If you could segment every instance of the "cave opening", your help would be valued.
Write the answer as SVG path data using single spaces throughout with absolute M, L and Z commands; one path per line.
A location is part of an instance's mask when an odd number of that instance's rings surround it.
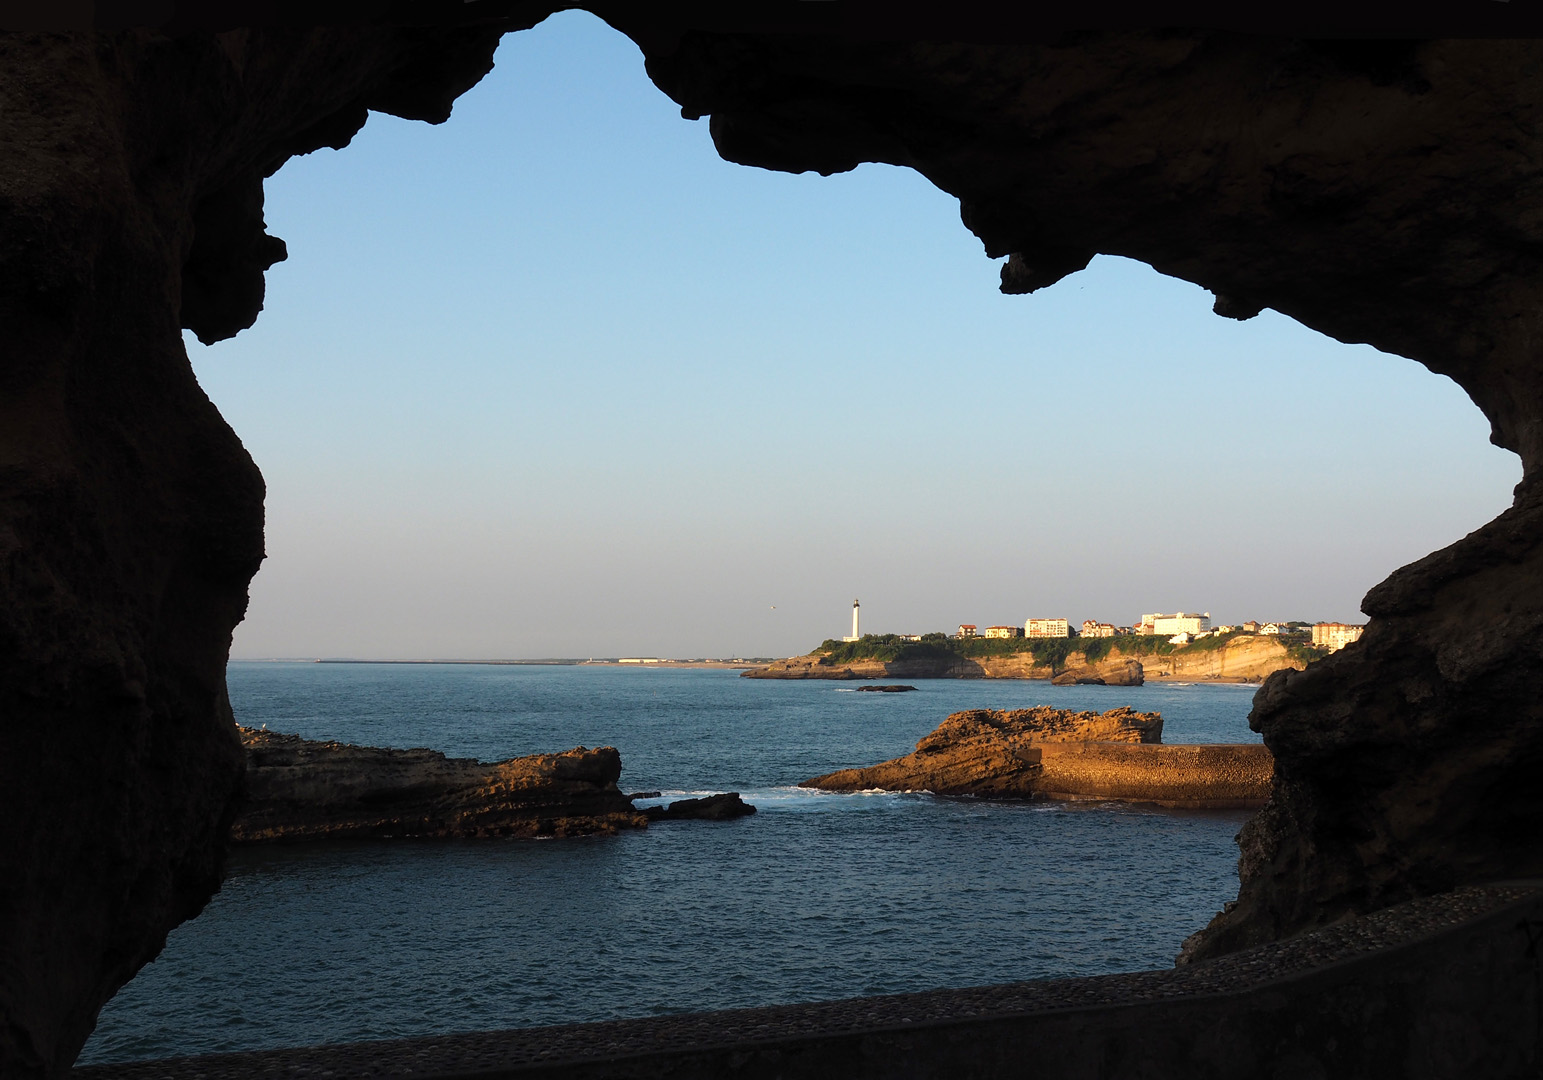
M 1038 581 L 1023 602 L 1124 610 L 1222 590 L 1214 605 L 1290 611 L 1297 600 L 1328 618 L 1356 619 L 1358 598 L 1387 572 L 1459 537 L 1503 509 L 1520 474 L 1513 456 L 1484 444 L 1484 419 L 1454 384 L 1365 346 L 1345 346 L 1271 311 L 1243 324 L 1212 316 L 1206 291 L 1112 256 L 1030 298 L 1000 297 L 993 265 L 957 218 L 957 202 L 908 169 L 872 164 L 830 178 L 729 165 L 644 75 L 636 46 L 591 15 L 574 10 L 504 39 L 497 66 L 438 127 L 376 114 L 348 148 L 295 159 L 267 183 L 269 227 L 293 252 L 269 271 L 267 311 L 253 327 L 208 349 L 185 335 L 200 380 L 268 476 L 269 557 L 234 645 L 237 657 L 460 655 L 708 654 L 800 650 L 829 619 L 766 636 L 772 616 L 823 619 L 827 596 L 866 591 L 872 615 L 947 627 L 1000 595 L 993 568 L 1026 555 L 1112 575 L 1090 596 Z M 1236 566 L 1191 557 L 1191 543 L 1135 524 L 1167 517 L 1252 549 Z M 928 592 L 905 578 L 912 559 L 931 559 L 940 583 Z M 802 581 L 773 597 L 739 568 Z M 1296 539 L 1316 522 L 1339 522 L 1329 547 Z M 659 639 L 659 611 L 691 626 L 690 634 Z M 513 640 L 501 613 L 514 610 L 535 630 Z M 1271 594 L 1249 560 L 1284 568 Z M 522 558 L 542 566 L 541 581 L 512 582 Z M 607 631 L 597 640 L 586 614 L 604 604 Z M 1056 550 L 1034 537 L 1084 534 Z M 290 613 L 283 637 L 267 625 L 277 610 Z M 964 544 L 957 525 L 989 513 Z M 690 572 L 657 573 L 671 552 Z M 754 620 L 723 632 L 722 611 Z M 960 470 L 961 455 L 977 455 L 984 468 Z
M 1456 936 L 1407 952 L 1446 996 L 1385 982 L 1371 1032 L 1311 987 L 1365 985 L 1336 963 L 1287 988 L 1294 1021 L 1232 995 L 1195 998 L 1168 1061 L 1210 1053 L 1218 1015 L 1248 1016 L 1231 1044 L 1250 1075 L 1322 1059 L 1324 1074 L 1376 1074 L 1429 1036 L 1487 1075 L 1535 1058 L 1534 967 L 1514 917 L 1543 869 L 1535 764 L 1543 755 L 1543 383 L 1538 377 L 1543 54 L 1515 5 L 1489 4 L 1446 38 L 1421 14 L 1383 9 L 1405 40 L 1362 41 L 1371 7 L 1341 4 L 1318 26 L 1175 7 L 1167 31 L 1080 9 L 1056 26 L 953 10 L 882 32 L 851 19 L 855 5 L 792 4 L 752 11 L 593 5 L 645 52 L 647 73 L 730 161 L 796 175 L 730 169 L 655 95 L 653 121 L 523 144 L 528 164 L 556 165 L 555 146 L 606 144 L 524 215 L 543 168 L 484 171 L 510 143 L 486 137 L 461 161 L 448 152 L 477 119 L 477 96 L 435 142 L 380 148 L 454 177 L 440 204 L 380 201 L 396 166 L 334 185 L 395 122 L 274 179 L 273 221 L 298 247 L 274 274 L 273 315 L 309 296 L 357 317 L 333 330 L 280 319 L 190 362 L 180 327 L 219 340 L 253 323 L 280 241 L 262 231 L 262 182 L 290 158 L 348 142 L 372 111 L 436 121 L 485 73 L 499 40 L 546 9 L 425 0 L 360 23 L 340 8 L 234 29 L 200 4 L 61 8 L 55 33 L 0 35 L 0 315 L 0 823 L 0 1072 L 46 1078 L 69 1068 L 108 1000 L 217 892 L 247 769 L 231 706 L 252 714 L 229 653 L 264 554 L 264 481 L 237 428 L 274 481 L 272 555 L 237 648 L 310 617 L 318 652 L 357 625 L 361 649 L 406 650 L 405 621 L 456 651 L 523 652 L 510 611 L 558 651 L 596 624 L 624 651 L 748 651 L 775 618 L 791 651 L 845 628 L 848 598 L 861 594 L 869 629 L 1011 618 L 1060 605 L 1349 605 L 1377 572 L 1404 562 L 1360 601 L 1369 623 L 1354 646 L 1263 682 L 1248 717 L 1274 759 L 1269 801 L 1239 831 L 1236 894 L 1161 979 L 1196 986 L 1217 970 L 1419 911 L 1459 920 L 1481 888 L 1492 965 L 1451 982 Z M 798 778 L 916 739 L 924 695 L 860 695 L 757 723 L 755 697 L 730 674 L 718 684 L 741 736 L 778 749 L 782 773 L 741 785 L 776 809 L 736 832 L 634 831 L 614 844 L 500 846 L 506 860 L 594 858 L 535 899 L 590 903 L 588 970 L 639 1009 L 628 972 L 661 970 L 613 948 L 650 949 L 689 978 L 645 996 L 692 1002 L 707 962 L 683 920 L 682 882 L 736 904 L 740 922 L 713 925 L 713 950 L 790 940 L 780 970 L 820 996 L 917 986 L 915 955 L 952 958 L 970 980 L 1054 972 L 988 966 L 1090 955 L 1015 936 L 1065 896 L 1118 898 L 1077 919 L 1120 964 L 1162 965 L 1132 952 L 1230 893 L 1233 822 L 1184 819 L 1212 845 L 1210 886 L 1193 892 L 1197 859 L 1156 857 L 1149 888 L 1086 888 L 1155 845 L 1084 843 L 1092 833 L 1181 831 L 1177 818 L 1078 810 L 1040 818 L 936 800 L 825 821 L 830 873 L 798 876 L 752 842 L 820 824 L 787 802 Z M 688 787 L 714 762 L 749 762 L 641 667 L 584 720 L 614 729 L 617 706 L 680 750 L 668 763 L 628 749 L 635 776 Z M 1473 420 L 1441 380 L 1426 380 L 1396 353 L 1454 380 L 1524 467 L 1512 504 L 1487 524 L 1411 563 L 1479 518 L 1515 470 L 1503 453 L 1443 446 Z M 705 866 L 765 870 L 748 888 L 702 873 L 641 880 L 611 856 L 647 835 Z M 472 950 L 520 921 L 522 870 L 505 861 L 496 919 L 429 913 Z M 469 1006 L 532 967 L 482 948 L 488 978 L 455 978 L 438 998 Z M 996 918 L 994 962 L 946 937 L 919 951 L 901 924 L 919 915 L 922 934 Z M 369 881 L 299 858 L 284 872 L 392 901 L 391 866 Z M 421 713 L 410 694 L 338 684 L 339 699 Z M 1162 422 L 1234 435 L 1176 457 Z M 1228 598 L 1266 557 L 1285 596 Z M 362 980 L 327 944 L 306 943 L 317 972 Z M 895 919 L 854 944 L 845 904 Z M 435 248 L 385 226 L 404 221 L 468 242 Z M 1269 311 L 1389 354 L 1322 344 Z M 646 935 L 590 933 L 636 915 L 663 920 Z M 1178 514 L 1214 528 L 1190 562 Z M 1078 1053 L 1125 1038 L 1106 1026 L 1096 1040 L 1040 1040 Z M 865 709 L 869 724 L 820 724 L 819 709 Z M 903 823 L 926 822 L 902 860 L 887 857 Z M 708 980 L 752 1000 L 776 1000 L 757 981 Z M 223 899 L 254 894 L 237 857 Z M 1001 599 L 1002 567 L 1020 567 L 1017 595 Z M 486 732 L 519 716 L 490 700 Z M 664 169 L 669 139 L 699 155 Z M 1000 838 L 990 858 L 952 840 Z M 408 263 L 405 291 L 374 270 Z M 321 256 L 350 246 L 367 256 L 350 266 Z M 1073 589 L 1090 566 L 1106 597 Z M 699 637 L 641 642 L 675 624 Z M 596 184 L 621 173 L 623 207 Z M 248 371 L 280 356 L 269 386 Z M 1170 1012 L 1117 1008 L 1151 1025 Z M 444 600 L 454 633 L 426 617 Z M 1117 336 L 1085 349 L 1087 325 Z M 400 910 L 381 929 L 411 938 Z M 565 675 L 530 667 L 526 687 Z M 766 907 L 805 917 L 795 933 Z
M 1204 290 L 1107 256 L 1032 298 L 1004 299 L 951 199 L 911 172 L 877 164 L 825 179 L 729 166 L 642 76 L 635 46 L 591 16 L 570 12 L 505 40 L 498 65 L 442 129 L 376 116 L 346 152 L 295 160 L 269 182 L 269 228 L 291 242 L 291 260 L 269 271 L 267 312 L 250 331 L 206 351 L 187 339 L 201 381 L 269 479 L 269 555 L 233 657 L 729 654 L 803 651 L 826 597 L 861 591 L 875 616 L 946 628 L 958 608 L 1066 607 L 1128 619 L 1136 608 L 1222 594 L 1208 607 L 1356 621 L 1355 602 L 1388 570 L 1444 545 L 1504 507 L 1518 474 L 1513 456 L 1484 444 L 1483 420 L 1457 387 L 1367 347 L 1343 346 L 1270 311 L 1244 324 L 1217 319 Z M 553 115 L 525 123 L 540 92 L 562 102 Z M 646 636 L 666 620 L 693 628 L 664 641 Z M 538 631 L 512 637 L 510 612 Z M 1188 912 L 1197 928 L 1214 903 Z

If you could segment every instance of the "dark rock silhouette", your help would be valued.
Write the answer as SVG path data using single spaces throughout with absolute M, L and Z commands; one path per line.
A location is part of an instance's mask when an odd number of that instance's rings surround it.
M 674 801 L 666 807 L 648 807 L 643 810 L 649 821 L 694 820 L 724 821 L 755 814 L 756 807 L 744 802 L 738 793 L 732 792 Z

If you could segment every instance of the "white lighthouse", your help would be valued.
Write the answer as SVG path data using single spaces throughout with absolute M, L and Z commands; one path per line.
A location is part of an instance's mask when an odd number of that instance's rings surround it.
M 858 599 L 854 599 L 852 611 L 852 632 L 850 637 L 844 639 L 845 641 L 854 642 L 859 640 L 859 611 L 860 607 Z

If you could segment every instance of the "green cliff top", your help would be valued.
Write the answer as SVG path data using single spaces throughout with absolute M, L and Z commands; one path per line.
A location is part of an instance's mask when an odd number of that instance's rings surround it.
M 861 660 L 892 661 L 959 657 L 976 659 L 1031 654 L 1035 663 L 1059 670 L 1072 653 L 1082 653 L 1088 662 L 1096 662 L 1115 652 L 1127 657 L 1198 653 L 1221 648 L 1243 633 L 1241 631 L 1201 638 L 1187 645 L 1175 645 L 1166 638 L 1135 634 L 1101 638 L 958 638 L 938 632 L 925 634 L 920 641 L 906 641 L 893 634 L 868 634 L 853 643 L 828 639 L 810 653 L 830 664 L 843 664 Z M 1293 640 L 1281 640 L 1291 657 L 1309 662 L 1325 655 L 1323 651 Z

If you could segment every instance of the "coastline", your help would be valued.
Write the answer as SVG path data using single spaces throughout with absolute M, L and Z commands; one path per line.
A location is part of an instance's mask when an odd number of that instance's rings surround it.
M 683 660 L 650 658 L 646 662 L 620 659 L 566 658 L 525 659 L 368 659 L 327 657 L 323 658 L 240 658 L 229 661 L 235 663 L 307 663 L 349 665 L 454 665 L 477 666 L 598 666 L 649 669 L 718 669 L 733 670 L 752 669 L 768 663 L 764 658 L 744 659 L 705 659 Z
M 1231 639 L 1222 647 L 1164 654 L 1127 655 L 1116 648 L 1091 663 L 1081 651 L 1072 652 L 1057 664 L 1038 663 L 1030 652 L 984 657 L 933 656 L 893 660 L 859 659 L 839 663 L 818 652 L 797 656 L 745 670 L 742 675 L 749 678 L 854 680 L 928 678 L 1049 680 L 1067 682 L 1101 682 L 1107 685 L 1138 685 L 1142 682 L 1257 683 L 1280 669 L 1302 670 L 1307 662 L 1292 657 L 1286 647 L 1270 637 L 1250 636 Z

